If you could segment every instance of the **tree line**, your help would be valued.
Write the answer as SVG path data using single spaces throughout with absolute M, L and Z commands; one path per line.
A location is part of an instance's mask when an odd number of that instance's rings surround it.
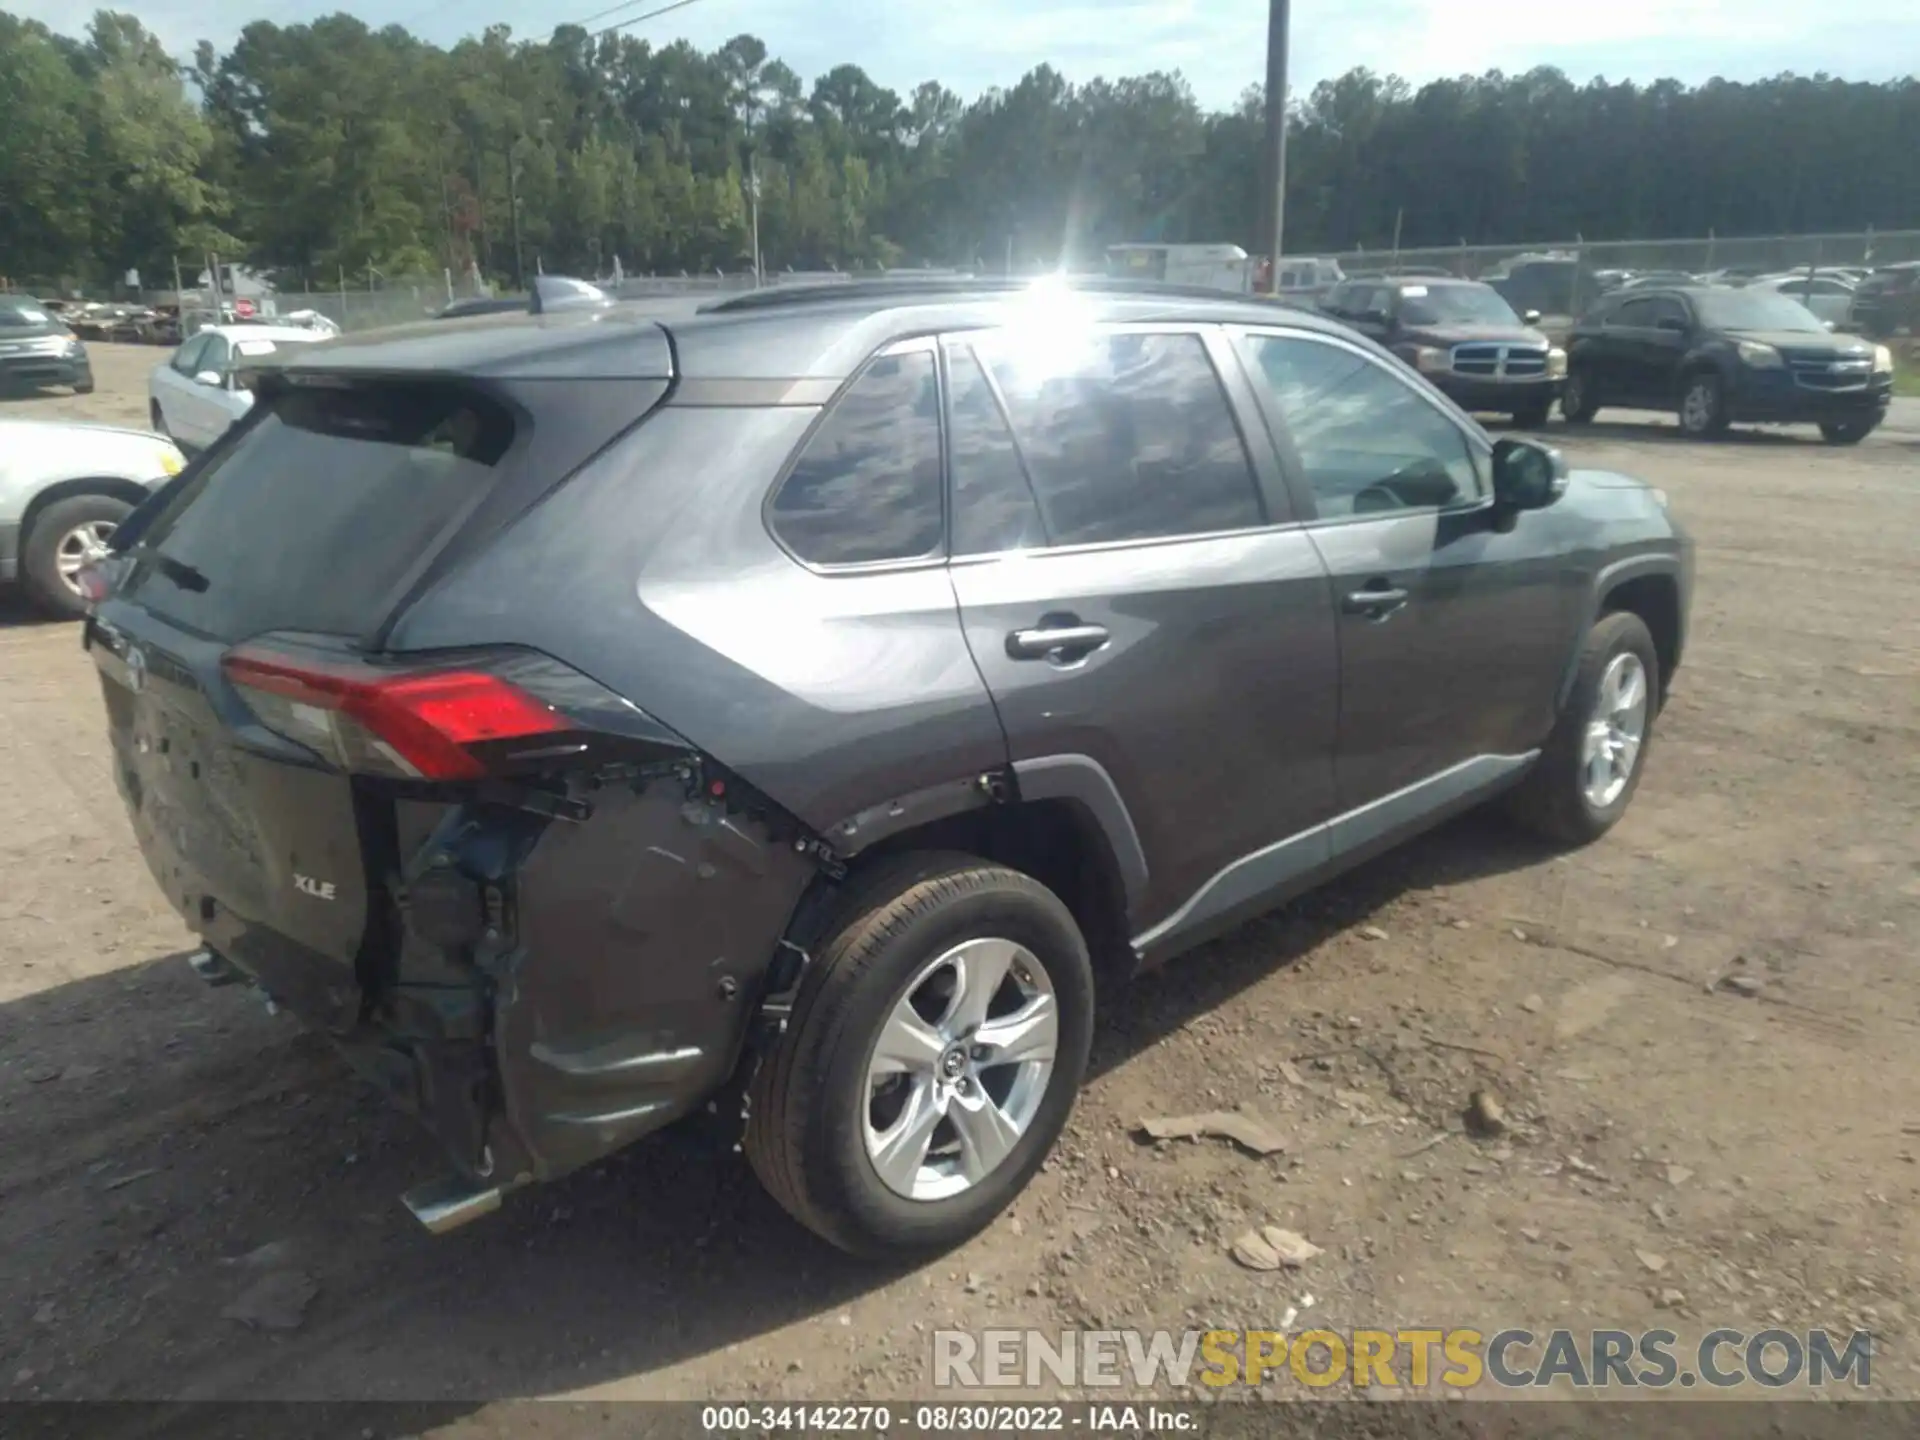
M 1207 111 L 1177 73 L 1072 83 L 1042 63 L 1013 86 L 968 99 L 930 79 L 903 97 L 849 63 L 807 82 L 748 34 L 711 51 L 562 25 L 546 40 L 520 40 L 500 25 L 446 48 L 339 13 L 290 27 L 256 21 L 223 53 L 203 41 L 189 62 L 172 55 L 131 15 L 101 11 L 81 38 L 0 12 L 0 274 L 101 283 L 135 267 L 153 284 L 210 250 L 318 288 L 345 276 L 480 272 L 507 282 L 539 265 L 552 272 L 740 270 L 751 263 L 754 212 L 767 268 L 1088 263 L 1118 240 L 1254 242 L 1261 172 L 1262 100 L 1252 89 L 1231 111 Z M 1587 82 L 1545 67 L 1420 84 L 1358 68 L 1296 97 L 1289 118 L 1288 252 L 1431 245 L 1920 227 L 1920 80 L 1873 84 L 1788 75 L 1753 83 Z

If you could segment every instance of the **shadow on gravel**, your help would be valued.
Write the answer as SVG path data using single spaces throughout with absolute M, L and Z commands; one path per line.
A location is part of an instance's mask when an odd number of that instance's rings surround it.
M 436 1240 L 417 1228 L 395 1197 L 440 1168 L 434 1144 L 352 1077 L 321 1039 L 296 1031 L 238 988 L 206 991 L 177 954 L 36 992 L 0 1007 L 0 1283 L 17 1320 L 0 1325 L 0 1380 L 16 1377 L 7 1399 L 339 1400 L 401 1402 L 377 1434 L 407 1433 L 406 1413 L 437 1424 L 463 1407 L 641 1377 L 848 1305 L 901 1272 L 851 1261 L 805 1232 L 765 1197 L 718 1124 L 684 1126 L 565 1181 L 511 1195 L 500 1213 Z M 1110 1004 L 1096 1040 L 1095 1069 L 1104 1072 L 1402 894 L 1532 863 L 1542 853 L 1492 818 L 1469 817 L 1145 978 Z M 284 1330 L 252 1330 L 221 1313 L 266 1274 L 292 1270 L 318 1287 Z M 214 1434 L 177 1407 L 102 1408 L 86 1431 L 117 1435 Z M 810 1393 L 777 1344 L 742 1349 L 740 1379 Z M 273 1429 L 288 1437 L 310 1433 L 304 1421 Z M 849 1348 L 880 1342 L 855 1328 Z

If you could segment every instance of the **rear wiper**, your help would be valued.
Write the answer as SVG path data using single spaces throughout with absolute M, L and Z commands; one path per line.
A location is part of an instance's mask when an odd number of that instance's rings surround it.
M 208 590 L 210 583 L 207 577 L 196 568 L 157 551 L 148 551 L 147 555 L 158 572 L 181 589 L 195 593 L 203 593 Z

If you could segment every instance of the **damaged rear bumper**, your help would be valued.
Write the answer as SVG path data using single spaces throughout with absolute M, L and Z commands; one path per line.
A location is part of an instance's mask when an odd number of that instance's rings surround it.
M 810 844 L 776 815 L 732 797 L 728 782 L 693 763 L 591 782 L 563 814 L 535 813 L 503 797 L 452 805 L 405 800 L 390 808 L 393 881 L 354 969 L 207 904 L 186 916 L 220 958 L 333 1042 L 345 1058 L 437 1137 L 463 1179 L 407 1200 L 429 1228 L 449 1228 L 498 1203 L 498 1190 L 564 1175 L 704 1106 L 733 1076 L 785 928 L 817 869 Z

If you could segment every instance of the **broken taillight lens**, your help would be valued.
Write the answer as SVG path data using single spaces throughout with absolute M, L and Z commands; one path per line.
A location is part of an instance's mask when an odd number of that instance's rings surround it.
M 537 742 L 575 729 L 573 722 L 554 708 L 496 674 L 473 668 L 403 670 L 294 657 L 260 647 L 244 646 L 225 655 L 222 668 L 264 726 L 313 750 L 347 770 L 440 781 L 478 779 L 519 757 L 548 748 Z

